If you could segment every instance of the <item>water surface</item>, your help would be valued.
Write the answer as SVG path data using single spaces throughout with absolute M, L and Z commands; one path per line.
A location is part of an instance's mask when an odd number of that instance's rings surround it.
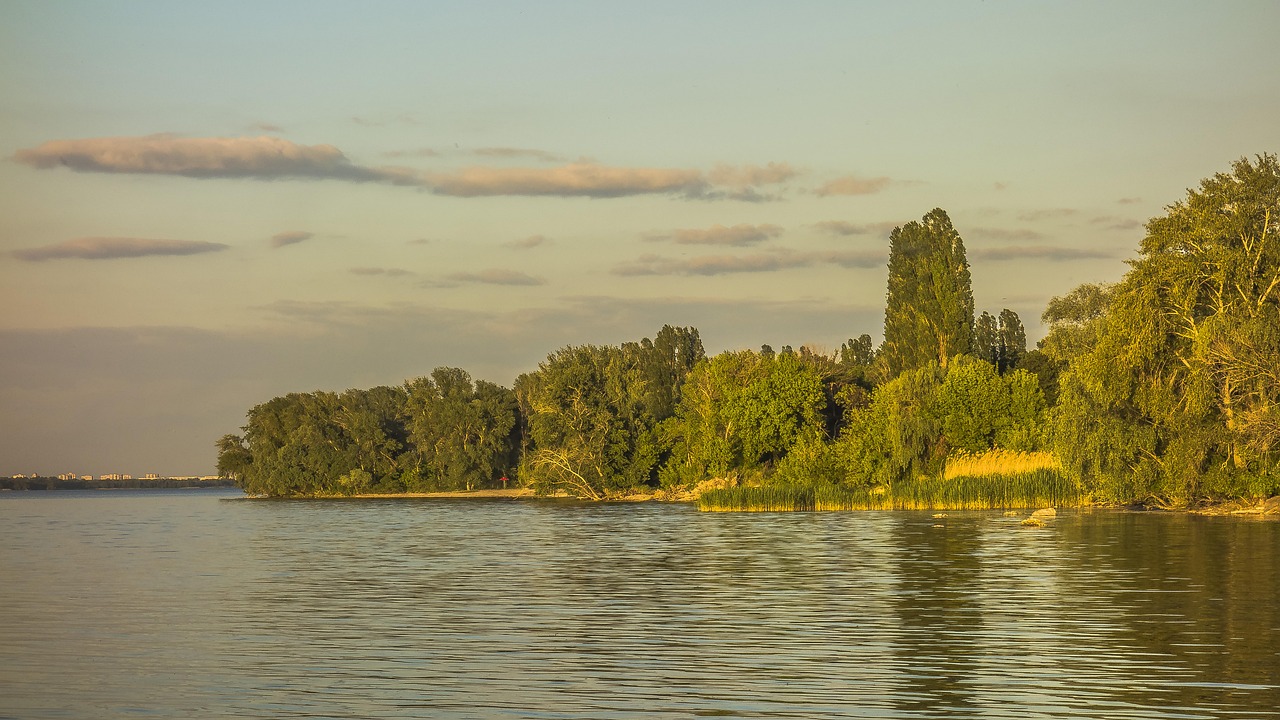
M 1280 716 L 1280 523 L 1243 519 L 1101 512 L 1062 515 L 1045 528 L 1028 529 L 997 513 L 930 513 L 702 514 L 685 505 L 452 500 L 253 501 L 217 491 L 32 492 L 0 494 L 0 669 L 0 718 L 244 717 L 255 718 L 828 718 L 1247 718 Z

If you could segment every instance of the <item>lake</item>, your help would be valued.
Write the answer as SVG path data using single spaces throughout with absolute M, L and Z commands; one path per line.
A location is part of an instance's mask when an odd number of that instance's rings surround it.
M 249 501 L 228 490 L 0 493 L 0 718 L 836 718 L 1247 718 L 1280 716 L 1280 521 L 1103 511 L 1062 514 L 1043 528 L 1024 528 L 995 512 L 955 512 L 937 520 L 928 513 L 702 514 L 690 506 L 652 503 L 595 505 L 556 501 L 397 499 L 317 501 Z

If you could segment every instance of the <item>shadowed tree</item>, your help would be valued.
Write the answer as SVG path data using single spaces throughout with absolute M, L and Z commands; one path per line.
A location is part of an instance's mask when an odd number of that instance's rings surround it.
M 1026 339 L 1025 330 L 1016 312 L 1007 308 L 1002 310 L 999 316 L 998 341 L 999 352 L 997 366 L 1000 373 L 1004 374 L 1017 366 L 1020 360 L 1026 353 Z

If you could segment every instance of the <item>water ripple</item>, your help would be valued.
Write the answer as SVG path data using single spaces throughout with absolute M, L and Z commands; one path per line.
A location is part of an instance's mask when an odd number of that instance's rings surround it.
M 1233 519 L 1111 513 L 1062 514 L 1045 528 L 1027 529 L 996 513 L 955 513 L 940 522 L 927 513 L 701 514 L 686 506 L 454 501 L 219 501 L 225 494 L 56 494 L 0 500 L 7 542 L 0 551 L 0 600 L 9 617 L 0 633 L 0 717 L 521 718 L 1241 718 L 1276 717 L 1280 698 L 1280 525 Z

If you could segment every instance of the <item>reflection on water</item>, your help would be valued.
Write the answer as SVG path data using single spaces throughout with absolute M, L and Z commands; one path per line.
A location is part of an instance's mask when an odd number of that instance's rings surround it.
M 970 717 L 1161 718 L 1276 717 L 1280 692 L 1280 522 L 1101 512 L 1064 515 L 1043 529 L 1028 529 L 996 513 L 958 513 L 936 520 L 927 513 L 701 514 L 688 506 L 420 500 L 232 501 L 224 491 L 125 493 L 12 493 L 0 498 L 0 608 L 0 718 L 151 717 L 590 718 L 787 717 L 966 718 Z

